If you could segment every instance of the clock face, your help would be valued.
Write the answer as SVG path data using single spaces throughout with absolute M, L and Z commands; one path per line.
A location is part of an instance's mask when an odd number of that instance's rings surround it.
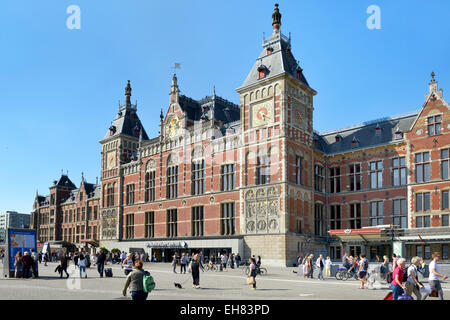
M 307 128 L 306 121 L 307 121 L 306 116 L 306 110 L 304 106 L 297 103 L 293 103 L 292 108 L 292 124 L 302 129 L 306 129 Z
M 116 155 L 115 151 L 112 151 L 107 153 L 107 169 L 110 169 L 116 166 Z
M 253 106 L 253 125 L 254 127 L 268 124 L 273 122 L 274 121 L 273 112 L 273 106 L 271 102 L 267 102 L 265 103 L 264 103 Z
M 169 121 L 166 128 L 166 134 L 170 137 L 168 138 L 173 138 L 175 135 L 178 128 L 179 121 L 177 117 L 174 117 L 169 120 Z

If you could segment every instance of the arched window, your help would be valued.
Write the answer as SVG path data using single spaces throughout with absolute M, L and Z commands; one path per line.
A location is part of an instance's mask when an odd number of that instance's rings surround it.
M 256 169 L 255 173 L 256 183 L 258 185 L 270 183 L 270 158 L 268 154 L 262 153 L 258 154 L 255 170 Z

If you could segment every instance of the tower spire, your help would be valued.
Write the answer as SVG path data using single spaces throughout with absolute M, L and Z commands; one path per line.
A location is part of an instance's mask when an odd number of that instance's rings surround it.
M 272 23 L 274 31 L 274 32 L 278 32 L 280 30 L 281 22 L 281 16 L 282 16 L 279 11 L 278 6 L 280 6 L 276 2 L 274 11 L 272 15 Z
M 176 103 L 178 102 L 179 94 L 180 91 L 177 82 L 177 78 L 176 73 L 174 73 L 172 78 L 172 82 L 170 94 L 170 103 Z
M 130 106 L 131 104 L 131 93 L 132 89 L 130 84 L 130 80 L 129 79 L 126 87 L 125 90 L 126 101 L 125 104 L 126 106 Z

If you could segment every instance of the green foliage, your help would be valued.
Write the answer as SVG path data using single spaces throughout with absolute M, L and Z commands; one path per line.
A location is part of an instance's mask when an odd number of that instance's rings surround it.
M 114 248 L 111 250 L 111 254 L 112 252 L 113 254 L 117 252 L 120 253 L 121 252 L 118 248 Z
M 100 247 L 98 251 L 101 250 L 102 250 L 104 254 L 108 254 L 109 252 L 109 250 L 104 247 Z

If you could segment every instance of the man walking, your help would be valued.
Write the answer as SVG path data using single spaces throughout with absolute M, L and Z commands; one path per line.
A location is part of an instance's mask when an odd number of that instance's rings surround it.
M 323 256 L 324 255 L 320 254 L 318 259 L 316 261 L 316 265 L 319 269 L 318 281 L 319 280 L 324 280 L 323 274 L 323 270 L 325 265 L 325 260 L 324 262 Z
M 38 263 L 39 259 L 37 253 L 33 250 L 35 249 L 30 249 L 32 259 L 33 259 L 32 269 L 33 275 L 34 278 L 38 278 Z
M 241 261 L 241 258 L 238 252 L 235 257 L 236 265 L 238 269 L 240 264 Z
M 440 300 L 443 300 L 443 291 L 440 282 L 439 277 L 443 278 L 445 281 L 448 277 L 438 272 L 438 265 L 437 263 L 440 259 L 440 255 L 438 252 L 434 252 L 432 256 L 433 257 L 433 261 L 429 264 L 429 278 L 428 278 L 431 290 L 433 291 L 437 291 Z M 429 294 L 427 292 L 424 296 L 423 301 L 427 298 Z
M 100 277 L 103 277 L 104 267 L 106 261 L 106 257 L 105 252 L 104 254 L 102 250 L 99 250 L 99 253 L 97 257 L 97 269 L 100 275 Z

